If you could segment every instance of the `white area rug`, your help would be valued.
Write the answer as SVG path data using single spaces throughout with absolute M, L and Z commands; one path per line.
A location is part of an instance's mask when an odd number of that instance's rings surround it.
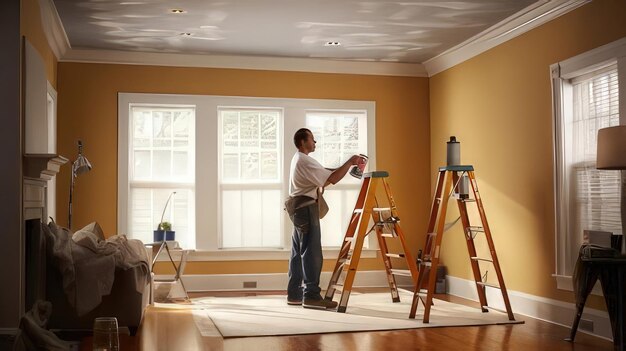
M 237 337 L 306 334 L 385 330 L 454 326 L 471 326 L 495 324 L 510 324 L 519 322 L 509 321 L 506 314 L 495 311 L 483 313 L 478 309 L 434 299 L 434 304 L 431 308 L 430 323 L 426 324 L 422 323 L 424 309 L 421 303 L 418 309 L 416 319 L 408 319 L 411 303 L 411 294 L 401 294 L 401 303 L 392 303 L 390 293 L 351 293 L 346 313 L 318 310 L 286 305 L 286 296 L 218 297 L 210 297 L 193 299 L 194 309 L 194 319 L 202 335 L 216 335 L 211 323 L 207 323 L 206 318 L 210 318 L 224 338 Z

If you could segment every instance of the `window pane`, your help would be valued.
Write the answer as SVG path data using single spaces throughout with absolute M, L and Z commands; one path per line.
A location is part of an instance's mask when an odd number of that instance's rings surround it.
M 316 147 L 316 151 L 310 155 L 326 167 L 336 168 L 340 166 L 348 160 L 348 158 L 355 154 L 367 154 L 367 117 L 365 112 L 323 111 L 311 111 L 306 113 L 306 125 L 313 133 L 317 142 Z
M 154 162 L 153 167 L 153 172 L 152 179 L 168 179 L 171 174 L 172 167 L 171 162 L 171 153 L 169 150 L 165 151 L 157 150 L 153 152 L 153 160 Z
M 228 183 L 251 184 L 257 182 L 280 182 L 280 141 L 279 118 L 282 112 L 277 110 L 252 110 L 230 109 L 219 109 L 221 125 L 221 141 L 222 149 L 220 155 L 220 160 L 222 181 Z
M 281 237 L 280 222 L 282 218 L 282 208 L 280 198 L 281 190 L 222 190 L 222 248 L 276 248 L 281 246 Z
M 142 188 L 131 188 L 130 195 L 130 231 L 128 234 L 133 238 L 138 239 L 145 243 L 153 242 L 153 232 L 157 227 L 161 220 L 170 222 L 175 233 L 176 239 L 182 247 L 189 248 L 195 248 L 195 238 L 192 236 L 195 230 L 194 196 L 194 192 L 188 189 Z M 168 198 L 173 191 L 177 191 L 172 197 L 164 213 L 164 209 Z
M 133 178 L 137 180 L 141 180 L 150 179 L 151 175 L 151 158 L 150 151 L 140 150 L 136 150 L 134 153 Z
M 172 182 L 193 182 L 195 177 L 195 139 L 194 130 L 195 112 L 194 108 L 173 106 L 166 107 L 160 106 L 131 106 L 132 130 L 129 146 L 131 150 L 133 170 L 129 180 L 138 180 Z

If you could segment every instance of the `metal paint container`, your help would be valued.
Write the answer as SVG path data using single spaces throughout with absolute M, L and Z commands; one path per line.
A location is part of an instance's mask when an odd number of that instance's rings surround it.
M 368 161 L 368 157 L 366 155 L 360 154 L 361 158 L 358 164 L 353 167 L 350 171 L 350 175 L 358 179 L 361 179 L 366 165 Z
M 451 140 L 447 142 L 447 166 L 449 166 L 460 165 L 460 143 L 457 141 L 455 136 L 451 136 L 450 139 Z

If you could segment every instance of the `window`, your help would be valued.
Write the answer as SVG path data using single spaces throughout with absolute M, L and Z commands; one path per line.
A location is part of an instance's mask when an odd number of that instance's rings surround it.
M 219 108 L 219 116 L 221 131 L 220 154 L 220 205 L 222 229 L 221 248 L 278 248 L 282 246 L 281 220 L 281 198 L 282 176 L 281 167 L 282 153 L 280 133 L 282 110 Z
M 310 155 L 327 168 L 337 168 L 347 161 L 353 154 L 367 154 L 367 114 L 363 111 L 306 111 L 306 127 L 310 129 L 315 136 L 317 143 L 315 152 Z M 321 221 L 322 240 L 327 246 L 340 247 L 349 223 L 346 219 L 354 209 L 360 188 L 360 181 L 348 175 L 341 182 L 334 186 L 328 187 L 324 194 L 324 198 L 332 206 L 325 218 Z M 368 247 L 367 240 L 364 247 Z
M 296 149 L 293 143 L 293 133 L 303 126 L 314 131 L 318 144 L 317 152 L 310 154 L 327 167 L 337 167 L 351 155 L 361 153 L 369 156 L 369 170 L 375 169 L 375 106 L 374 102 L 331 100 L 255 98 L 216 96 L 119 93 L 118 101 L 119 125 L 118 158 L 118 232 L 150 242 L 168 196 L 176 190 L 164 218 L 172 223 L 178 241 L 186 247 L 196 248 L 195 258 L 206 260 L 287 259 L 290 253 L 292 224 L 283 209 L 288 190 L 289 165 Z M 330 206 L 329 214 L 321 221 L 324 251 L 333 256 L 341 244 L 360 186 L 360 181 L 347 175 L 340 183 L 327 189 L 325 196 Z M 177 133 L 174 120 L 186 125 L 188 133 Z M 377 247 L 375 236 L 365 242 L 370 247 Z M 364 251 L 364 257 L 375 257 L 375 252 Z M 173 116 L 188 116 L 184 123 Z
M 553 78 L 553 96 L 555 104 L 555 186 L 555 200 L 557 211 L 557 228 L 556 277 L 571 277 L 585 229 L 610 231 L 616 233 L 622 233 L 620 213 L 620 190 L 621 176 L 619 171 L 596 170 L 596 138 L 599 129 L 622 124 L 626 124 L 624 110 L 626 102 L 620 100 L 619 88 L 623 74 L 626 70 L 626 62 L 623 57 L 626 53 L 626 41 L 622 40 L 552 66 Z M 557 280 L 559 288 L 572 289 L 569 282 Z
M 195 133 L 194 129 L 195 111 L 193 106 L 160 105 L 138 105 L 130 104 L 129 169 L 129 234 L 145 242 L 153 242 L 152 230 L 156 229 L 161 220 L 171 222 L 176 233 L 176 240 L 186 247 L 195 247 L 192 234 L 195 226 L 194 216 L 195 184 Z M 166 209 L 166 203 L 172 194 L 170 202 Z

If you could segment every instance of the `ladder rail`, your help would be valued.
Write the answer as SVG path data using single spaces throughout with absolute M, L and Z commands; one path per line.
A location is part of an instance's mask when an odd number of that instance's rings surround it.
M 487 220 L 482 201 L 478 188 L 474 172 L 469 170 L 468 174 L 473 194 L 475 198 L 482 224 L 485 231 L 485 235 L 492 259 L 494 268 L 496 272 L 497 277 L 509 320 L 514 320 L 514 318 L 503 276 L 495 248 L 495 246 Z
M 472 234 L 466 232 L 470 226 L 466 203 L 462 201 L 457 201 L 457 203 L 464 232 L 473 275 L 476 286 L 482 312 L 487 312 L 487 310 L 481 306 L 487 306 L 487 301 L 484 288 L 478 284 L 481 280 L 482 275 L 480 271 L 480 267 L 477 261 L 471 259 L 471 257 L 477 257 L 477 253 Z M 455 180 L 461 178 L 454 171 L 453 176 Z
M 442 204 L 442 200 L 441 196 L 443 188 L 446 171 L 439 171 L 435 190 L 433 194 L 433 198 L 431 206 L 431 211 L 427 231 L 426 241 L 423 253 L 422 261 L 430 259 L 430 253 L 433 239 L 433 235 L 435 228 L 439 211 Z M 414 288 L 414 292 L 409 317 L 411 319 L 415 318 L 417 307 L 420 300 L 424 305 L 426 305 L 423 299 L 419 295 L 422 283 L 425 276 L 425 266 L 421 265 L 418 270 L 418 274 Z
M 377 185 L 377 181 L 370 181 L 363 186 L 367 186 L 365 195 L 364 196 L 363 211 L 357 227 L 356 233 L 354 235 L 356 239 L 351 246 L 353 247 L 349 267 L 343 269 L 346 273 L 340 300 L 338 307 L 338 312 L 345 312 L 358 266 L 369 219 L 372 215 L 372 209 L 374 206 L 376 201 L 375 197 Z M 328 296 L 328 291 L 331 287 L 329 286 L 326 296 Z M 361 198 L 361 193 L 358 197 Z
M 360 223 L 363 216 L 363 209 L 367 193 L 360 192 L 358 197 L 347 229 L 346 230 L 340 251 L 327 289 L 325 295 L 325 299 L 332 300 L 333 297 L 336 290 L 335 286 L 336 286 L 340 276 L 342 268 L 344 265 L 343 259 L 347 260 L 352 243 L 346 240 L 353 237 L 357 227 Z M 368 187 L 371 180 L 371 178 L 364 178 L 363 181 L 362 188 Z
M 439 219 L 437 225 L 437 234 L 435 240 L 435 246 L 431 248 L 430 260 L 431 264 L 429 275 L 428 288 L 427 296 L 424 308 L 424 312 L 423 323 L 429 323 L 429 318 L 436 281 L 436 273 L 439 260 L 440 249 L 445 225 L 445 220 L 447 209 L 447 203 L 449 196 L 443 199 L 443 205 L 440 210 Z M 445 181 L 444 186 L 444 194 L 448 194 L 452 186 L 452 177 L 449 175 L 444 176 Z

